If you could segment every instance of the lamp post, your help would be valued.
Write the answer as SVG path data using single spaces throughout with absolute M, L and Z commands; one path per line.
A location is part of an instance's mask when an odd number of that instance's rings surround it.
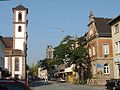
M 26 73 L 27 71 L 27 83 L 28 85 L 29 76 L 29 72 L 31 71 L 27 70 Z

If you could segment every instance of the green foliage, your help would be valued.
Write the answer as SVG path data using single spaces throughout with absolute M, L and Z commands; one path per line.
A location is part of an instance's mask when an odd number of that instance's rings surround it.
M 70 66 L 71 64 L 75 64 L 81 68 L 86 68 L 87 70 L 87 74 L 89 71 L 89 76 L 91 76 L 90 74 L 91 64 L 88 53 L 87 49 L 85 47 L 87 42 L 86 41 L 86 35 L 83 36 L 78 38 L 79 37 L 74 38 L 71 36 L 70 35 L 66 36 L 61 42 L 59 46 L 58 44 L 58 46 L 54 48 L 54 64 L 59 65 L 65 63 L 64 60 L 68 59 L 69 57 L 69 60 L 67 64 L 67 66 Z M 75 68 L 75 71 L 78 71 L 78 68 Z M 80 72 L 79 75 L 81 75 Z M 67 58 L 66 56 L 67 54 Z
M 30 70 L 29 74 L 32 75 L 37 76 L 38 68 L 38 66 L 34 64 L 32 64 L 32 65 L 29 70 Z

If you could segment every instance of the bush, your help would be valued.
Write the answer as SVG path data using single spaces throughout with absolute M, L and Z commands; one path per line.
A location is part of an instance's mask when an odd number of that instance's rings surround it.
M 85 80 L 81 80 L 80 79 L 79 84 L 84 85 L 88 82 Z
M 74 83 L 75 84 L 85 85 L 87 82 L 86 80 L 75 80 Z

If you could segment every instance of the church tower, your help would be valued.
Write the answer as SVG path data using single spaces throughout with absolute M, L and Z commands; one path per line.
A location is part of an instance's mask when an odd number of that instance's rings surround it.
M 17 49 L 22 51 L 26 51 L 27 46 L 26 48 L 27 44 L 27 26 L 28 20 L 27 19 L 28 9 L 21 5 L 16 6 L 18 7 L 13 8 L 13 13 L 14 17 L 13 24 L 13 49 Z
M 21 79 L 25 79 L 26 77 L 26 62 L 27 58 L 26 60 L 27 56 L 27 27 L 28 21 L 27 19 L 28 9 L 26 8 L 22 5 L 19 5 L 11 10 L 13 10 L 13 43 L 12 58 L 12 65 L 11 69 L 12 67 L 11 73 L 12 71 L 12 77 Z

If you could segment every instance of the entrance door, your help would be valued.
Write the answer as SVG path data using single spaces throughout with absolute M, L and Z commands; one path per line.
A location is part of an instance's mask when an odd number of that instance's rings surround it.
M 118 64 L 118 69 L 119 79 L 120 77 L 120 64 Z

